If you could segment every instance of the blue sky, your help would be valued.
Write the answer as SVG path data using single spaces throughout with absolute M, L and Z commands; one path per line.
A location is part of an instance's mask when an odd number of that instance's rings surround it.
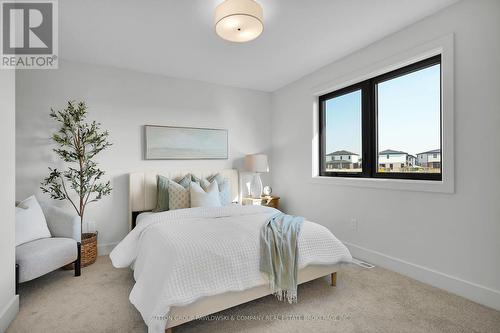
M 326 101 L 326 153 L 333 152 L 339 150 L 347 150 L 361 155 L 361 91 L 358 90 Z
M 378 107 L 379 151 L 387 149 L 401 150 L 414 155 L 420 152 L 439 148 L 440 142 L 440 64 L 390 80 L 378 84 Z M 327 110 L 326 119 L 326 149 L 327 153 L 343 149 L 361 154 L 361 91 L 356 91 L 327 101 L 326 106 Z

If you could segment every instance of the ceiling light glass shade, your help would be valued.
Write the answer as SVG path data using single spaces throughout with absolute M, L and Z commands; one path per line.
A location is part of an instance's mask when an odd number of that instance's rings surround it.
M 215 29 L 217 34 L 224 39 L 233 42 L 248 42 L 258 37 L 263 32 L 263 11 L 261 6 L 256 2 L 252 0 L 226 0 L 216 7 L 215 14 Z

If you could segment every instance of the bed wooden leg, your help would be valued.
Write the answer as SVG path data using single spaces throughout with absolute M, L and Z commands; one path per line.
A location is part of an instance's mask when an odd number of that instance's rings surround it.
M 335 273 L 331 273 L 331 286 L 336 286 L 337 282 L 337 272 L 333 272 Z

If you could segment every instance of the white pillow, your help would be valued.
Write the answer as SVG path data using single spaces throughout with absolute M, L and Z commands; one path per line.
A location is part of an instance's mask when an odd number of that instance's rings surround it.
M 223 178 L 220 174 L 216 174 L 216 175 L 209 177 L 206 179 L 201 179 L 200 182 L 201 187 L 206 191 L 208 187 L 213 181 L 217 181 L 219 189 L 219 193 L 221 205 L 224 206 L 231 204 L 230 180 L 227 178 Z
M 192 182 L 190 187 L 191 207 L 217 207 L 221 206 L 218 185 L 216 181 L 214 181 L 206 188 L 206 192 L 199 184 Z
M 230 183 L 228 179 L 221 184 L 219 186 L 219 194 L 222 206 L 223 205 L 227 205 L 231 204 L 231 192 Z
M 16 246 L 35 240 L 43 238 L 50 238 L 51 235 L 47 225 L 45 217 L 41 208 L 34 195 L 19 203 L 16 207 L 15 243 Z

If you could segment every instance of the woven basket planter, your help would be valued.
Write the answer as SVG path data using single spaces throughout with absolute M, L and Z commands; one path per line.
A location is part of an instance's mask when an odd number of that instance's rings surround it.
M 84 267 L 88 266 L 96 262 L 97 256 L 97 232 L 95 233 L 82 233 L 81 250 L 81 266 Z
M 81 243 L 81 267 L 86 267 L 96 262 L 97 256 L 97 237 L 98 233 L 96 232 L 94 233 L 83 233 Z M 70 270 L 74 268 L 74 264 L 72 263 L 63 267 L 63 269 Z

